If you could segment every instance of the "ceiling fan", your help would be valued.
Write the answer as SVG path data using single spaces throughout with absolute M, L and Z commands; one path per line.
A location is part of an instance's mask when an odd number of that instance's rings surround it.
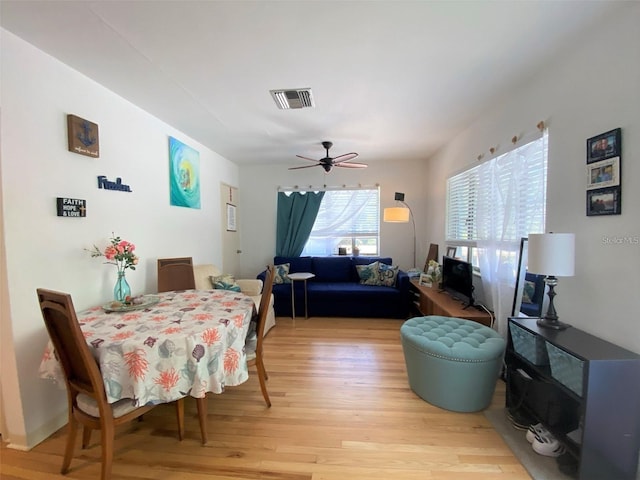
M 329 150 L 333 145 L 333 143 L 329 141 L 323 141 L 322 144 L 326 151 L 326 156 L 318 160 L 299 155 L 295 155 L 299 158 L 317 163 L 316 164 L 289 168 L 289 170 L 307 168 L 318 166 L 321 166 L 328 174 L 333 167 L 356 168 L 366 168 L 368 164 L 358 163 L 349 163 L 349 161 L 357 157 L 359 154 L 354 152 L 341 155 L 333 158 L 329 156 Z

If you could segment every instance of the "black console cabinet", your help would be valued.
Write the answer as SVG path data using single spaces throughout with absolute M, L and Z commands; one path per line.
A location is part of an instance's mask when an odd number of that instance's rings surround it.
M 577 478 L 584 480 L 636 480 L 640 443 L 640 356 L 573 327 L 559 331 L 538 327 L 534 318 L 509 318 L 508 344 L 505 358 L 507 386 L 506 405 L 510 412 L 518 411 L 544 424 L 565 446 L 577 463 Z

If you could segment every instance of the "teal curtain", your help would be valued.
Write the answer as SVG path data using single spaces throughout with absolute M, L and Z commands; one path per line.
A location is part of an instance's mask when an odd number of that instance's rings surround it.
M 303 194 L 298 192 L 293 192 L 288 195 L 283 192 L 278 192 L 276 250 L 276 255 L 281 256 L 296 257 L 300 255 L 308 239 L 319 210 L 322 199 L 325 193 L 323 192 L 307 192 Z

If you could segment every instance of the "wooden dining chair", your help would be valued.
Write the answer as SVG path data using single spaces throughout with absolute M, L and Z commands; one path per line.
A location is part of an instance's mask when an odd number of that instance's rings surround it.
M 264 333 L 270 302 L 275 274 L 275 269 L 273 265 L 268 265 L 257 316 L 255 318 L 255 327 L 250 327 L 245 344 L 245 349 L 248 366 L 256 366 L 261 389 L 263 396 L 268 407 L 272 406 L 266 386 L 266 382 L 268 376 L 263 359 L 263 347 Z
M 54 348 L 56 356 L 63 370 L 67 393 L 69 426 L 66 446 L 61 471 L 62 475 L 68 472 L 73 454 L 78 423 L 82 424 L 84 428 L 82 442 L 83 449 L 88 446 L 92 430 L 101 430 L 102 457 L 101 480 L 108 480 L 111 474 L 114 445 L 115 428 L 140 416 L 152 409 L 155 405 L 136 406 L 132 399 L 123 399 L 112 404 L 108 403 L 105 388 L 99 366 L 92 354 L 79 325 L 70 294 L 43 289 L 37 289 L 37 294 L 44 322 Z M 184 425 L 179 413 L 184 410 L 180 399 L 176 404 L 177 409 L 180 441 L 182 440 Z
M 192 257 L 182 257 L 180 258 L 162 258 L 157 260 L 157 288 L 158 292 L 163 292 L 177 290 L 184 290 L 195 289 L 195 282 Z

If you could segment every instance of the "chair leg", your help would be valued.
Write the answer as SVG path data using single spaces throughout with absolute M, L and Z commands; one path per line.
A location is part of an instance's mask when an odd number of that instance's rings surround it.
M 200 398 L 196 398 L 199 421 L 201 433 L 202 440 L 202 444 L 206 445 L 208 441 L 207 435 L 206 424 L 207 409 L 206 402 L 206 396 Z
M 86 426 L 84 426 L 83 430 L 82 445 L 82 449 L 86 449 L 89 445 L 91 439 L 92 429 Z
M 178 432 L 179 440 L 182 441 L 184 437 L 184 398 L 180 398 L 175 402 L 176 406 L 176 410 L 178 425 Z
M 69 415 L 68 429 L 67 442 L 64 455 L 63 462 L 61 469 L 61 474 L 66 474 L 69 468 L 74 451 L 75 441 L 78 426 L 74 417 L 71 411 Z
M 111 474 L 114 449 L 115 426 L 112 418 L 107 418 L 103 420 L 101 428 L 102 454 L 102 465 L 101 480 L 110 480 Z
M 271 404 L 268 392 L 266 386 L 266 382 L 267 376 L 265 367 L 261 357 L 259 355 L 256 359 L 256 365 L 258 373 L 258 376 L 262 393 L 266 403 L 268 407 L 271 407 Z

